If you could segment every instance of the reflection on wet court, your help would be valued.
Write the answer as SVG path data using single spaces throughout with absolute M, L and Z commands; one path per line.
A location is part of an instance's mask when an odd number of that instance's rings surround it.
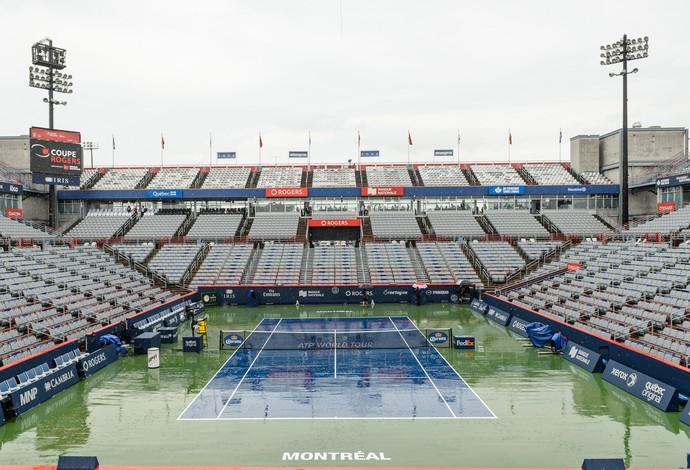
M 264 319 L 216 374 L 179 418 L 184 419 L 352 418 L 494 418 L 493 414 L 408 317 L 365 317 L 360 318 L 284 319 Z

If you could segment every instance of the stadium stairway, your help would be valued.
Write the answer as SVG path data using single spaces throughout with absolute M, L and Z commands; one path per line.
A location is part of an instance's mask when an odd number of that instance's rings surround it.
M 415 246 L 409 246 L 407 249 L 415 272 L 417 281 L 422 282 L 429 283 L 430 281 L 428 274 L 425 268 L 419 252 Z
M 475 218 L 484 231 L 489 235 L 498 233 L 497 232 L 497 231 L 489 221 L 484 215 L 475 215 Z
M 134 189 L 141 189 L 146 188 L 155 176 L 156 173 L 149 171 L 148 171 L 137 184 Z
M 412 184 L 412 186 L 422 186 L 424 185 L 420 174 L 416 168 L 408 168 L 408 173 L 409 173 Z
M 513 167 L 523 180 L 529 185 L 536 185 L 538 184 L 534 178 L 532 176 L 522 165 L 518 165 L 514 164 Z
M 426 216 L 423 215 L 419 216 L 419 215 L 415 217 L 419 227 L 424 239 L 428 239 L 428 237 L 432 235 L 431 225 Z
M 250 175 L 247 183 L 247 187 L 250 188 L 256 188 L 259 179 L 261 174 L 261 170 L 257 170 L 257 171 L 250 173 Z
M 173 238 L 178 237 L 184 237 L 189 231 L 193 225 L 197 217 L 197 213 L 190 212 L 187 217 L 175 233 L 174 232 Z
M 370 282 L 370 277 L 368 272 L 366 268 L 369 264 L 367 255 L 363 245 L 362 243 L 355 251 L 356 260 L 357 264 L 357 272 L 359 283 Z
M 250 216 L 246 215 L 242 222 L 240 224 L 236 233 L 236 236 L 241 237 L 247 237 L 253 223 L 254 219 L 249 217 Z
M 581 184 L 588 184 L 588 183 L 582 176 L 572 169 L 572 167 L 567 163 L 563 163 L 563 168 L 570 174 Z
M 85 182 L 86 183 L 79 188 L 81 189 L 90 189 L 103 177 L 105 173 L 103 173 L 99 170 L 99 171 L 95 172 L 94 175 Z
M 256 244 L 254 249 L 251 253 L 244 272 L 241 279 L 240 284 L 251 284 L 253 281 L 259 260 L 260 260 L 263 248 L 260 244 Z
M 373 241 L 374 239 L 373 231 L 372 229 L 370 220 L 368 216 L 364 216 L 366 217 L 362 217 L 362 241 Z
M 210 169 L 209 167 L 204 167 L 199 170 L 199 171 L 197 175 L 190 186 L 190 188 L 194 188 L 197 189 L 202 187 L 204 182 L 207 177 L 209 173 Z
M 202 265 L 211 248 L 211 245 L 205 242 L 194 260 L 190 265 L 189 268 L 182 278 L 181 286 L 174 286 L 171 290 L 178 295 L 189 291 L 186 287 L 193 279 L 196 274 Z M 182 286 L 186 286 L 183 289 Z
M 355 172 L 355 176 L 358 187 L 366 187 L 368 186 L 368 182 L 366 174 L 367 173 L 363 170 L 359 170 Z
M 307 217 L 300 217 L 299 219 L 297 231 L 294 240 L 297 241 L 306 242 L 307 238 Z
M 471 186 L 479 186 L 481 185 L 478 180 L 476 176 L 471 169 L 472 168 L 468 165 L 464 166 L 464 168 L 461 164 L 461 170 L 464 175 Z

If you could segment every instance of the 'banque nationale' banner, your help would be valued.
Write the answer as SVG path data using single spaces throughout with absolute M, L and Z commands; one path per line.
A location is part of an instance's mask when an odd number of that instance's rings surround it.
M 602 379 L 607 381 L 623 390 L 664 411 L 676 412 L 679 408 L 679 402 L 678 391 L 673 387 L 610 359 L 602 375 Z

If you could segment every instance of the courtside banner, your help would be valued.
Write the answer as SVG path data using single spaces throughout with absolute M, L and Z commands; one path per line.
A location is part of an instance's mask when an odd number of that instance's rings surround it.
M 476 312 L 481 314 L 485 314 L 487 309 L 488 305 L 482 301 L 478 299 L 473 299 L 470 304 L 470 308 Z
M 280 197 L 278 198 L 295 197 L 308 197 L 308 188 L 304 187 L 299 187 L 295 188 L 265 188 L 265 197 L 269 198 Z
M 690 426 L 690 401 L 688 401 L 680 417 L 680 421 L 684 423 L 689 426 Z
M 510 321 L 508 328 L 512 331 L 524 337 L 528 337 L 526 327 L 530 322 L 517 317 L 513 316 Z
M 79 375 L 77 371 L 76 364 L 73 363 L 67 366 L 53 369 L 49 375 L 28 384 L 16 391 L 10 393 L 9 397 L 15 412 L 18 415 L 30 409 L 47 400 L 68 387 L 75 384 L 79 381 Z
M 361 187 L 361 196 L 373 196 L 377 197 L 394 196 L 404 196 L 404 187 Z
M 673 387 L 669 385 L 612 360 L 609 361 L 602 375 L 602 379 L 664 411 L 669 412 L 675 412 L 679 410 L 679 402 L 678 391 Z
M 511 315 L 507 313 L 493 307 L 490 307 L 487 312 L 486 316 L 497 323 L 505 327 L 509 322 Z
M 313 220 L 309 220 L 309 227 L 356 227 L 360 226 L 360 219 L 325 219 L 317 220 L 311 219 Z
M 562 356 L 565 359 L 580 367 L 581 367 L 589 372 L 601 372 L 604 368 L 603 361 L 601 355 L 574 342 L 568 341 L 566 349 Z
M 87 377 L 91 375 L 106 366 L 116 361 L 119 357 L 116 344 L 110 344 L 94 352 L 84 356 L 82 356 L 78 363 L 78 369 L 82 377 Z
M 57 175 L 80 176 L 83 169 L 82 148 L 80 144 L 68 142 L 30 139 L 30 172 Z
M 81 137 L 79 132 L 70 131 L 54 129 L 50 129 L 35 127 L 30 127 L 30 139 L 75 143 L 81 143 Z

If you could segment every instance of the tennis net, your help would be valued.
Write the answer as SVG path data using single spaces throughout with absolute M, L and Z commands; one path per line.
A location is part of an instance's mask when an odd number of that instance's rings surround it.
M 251 332 L 239 348 L 244 349 L 289 350 L 336 349 L 382 349 L 423 348 L 431 346 L 426 337 L 417 329 L 400 330 L 396 329 L 379 331 L 357 330 L 307 332 L 301 331 L 297 332 L 255 331 Z

